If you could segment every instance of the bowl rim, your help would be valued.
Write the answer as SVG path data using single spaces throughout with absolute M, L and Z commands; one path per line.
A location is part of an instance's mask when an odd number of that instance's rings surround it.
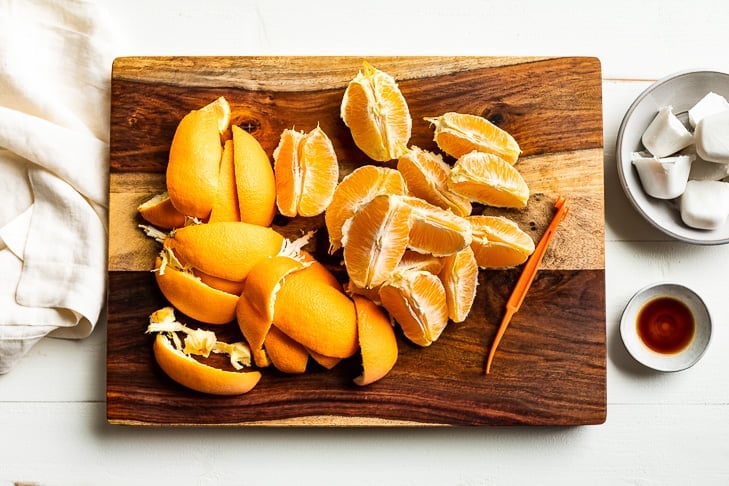
M 698 75 L 718 75 L 726 78 L 729 83 L 729 73 L 711 69 L 685 69 L 667 75 L 657 80 L 644 89 L 631 104 L 623 117 L 617 133 L 615 149 L 616 168 L 620 184 L 631 205 L 638 211 L 641 216 L 655 228 L 667 235 L 679 241 L 693 244 L 710 246 L 715 245 L 721 245 L 729 243 L 729 236 L 717 239 L 701 239 L 679 234 L 660 224 L 646 212 L 628 188 L 628 181 L 623 169 L 622 145 L 627 125 L 633 113 L 648 96 L 659 87 L 682 77 Z
M 627 302 L 620 317 L 619 328 L 620 335 L 625 349 L 634 360 L 647 368 L 657 371 L 668 373 L 683 371 L 690 368 L 700 361 L 706 352 L 712 340 L 713 330 L 713 320 L 708 306 L 703 298 L 691 288 L 685 285 L 669 281 L 661 281 L 644 286 L 636 291 Z M 692 296 L 705 314 L 706 319 L 697 322 L 697 326 L 702 324 L 706 331 L 706 341 L 691 361 L 686 362 L 681 366 L 661 366 L 646 360 L 634 349 L 628 341 L 628 333 L 632 336 L 637 336 L 635 329 L 635 321 L 628 312 L 635 303 L 641 301 L 648 293 L 659 289 L 664 291 L 659 293 L 674 298 L 691 307 L 680 294 L 687 294 Z M 667 363 L 673 361 L 668 357 L 662 362 Z M 646 299 L 637 310 L 650 300 Z

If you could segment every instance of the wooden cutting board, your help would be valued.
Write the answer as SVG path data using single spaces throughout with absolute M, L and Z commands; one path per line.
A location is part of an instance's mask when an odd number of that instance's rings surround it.
M 559 228 L 521 310 L 514 316 L 488 376 L 483 373 L 486 356 L 520 270 L 481 270 L 476 301 L 466 323 L 450 324 L 436 343 L 426 349 L 414 346 L 399 335 L 400 353 L 394 369 L 382 380 L 364 388 L 351 383 L 361 366 L 356 356 L 328 371 L 311 364 L 308 373 L 294 377 L 264 369 L 262 381 L 248 394 L 236 397 L 212 397 L 189 391 L 169 380 L 157 367 L 152 354 L 152 336 L 144 334 L 150 313 L 166 304 L 149 271 L 159 247 L 140 232 L 136 205 L 163 190 L 169 144 L 177 124 L 186 113 L 224 95 L 232 106 L 232 122 L 249 130 L 271 155 L 284 128 L 309 130 L 319 124 L 332 140 L 340 160 L 342 176 L 368 160 L 355 146 L 338 113 L 345 85 L 358 72 L 363 59 L 352 57 L 144 57 L 116 59 L 112 71 L 107 389 L 107 419 L 113 423 L 144 425 L 283 425 L 473 425 L 496 424 L 559 425 L 598 424 L 606 419 L 606 364 L 602 107 L 600 62 L 594 58 L 411 57 L 370 57 L 368 62 L 396 77 L 414 118 L 411 144 L 436 151 L 431 126 L 422 118 L 452 111 L 482 115 L 511 133 L 524 151 L 516 166 L 532 189 L 526 210 L 485 210 L 510 216 L 537 241 L 547 227 L 557 195 L 569 197 L 572 210 Z M 310 250 L 341 278 L 340 255 L 328 256 L 325 228 L 320 230 Z M 287 235 L 298 235 L 301 228 L 322 228 L 324 219 L 289 220 L 277 216 L 274 226 Z M 240 339 L 235 324 L 217 333 Z M 179 314 L 180 320 L 195 328 L 199 324 Z

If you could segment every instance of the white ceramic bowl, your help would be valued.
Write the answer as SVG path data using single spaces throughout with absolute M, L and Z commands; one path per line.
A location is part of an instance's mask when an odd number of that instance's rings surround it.
M 623 342 L 630 355 L 639 362 L 652 369 L 665 372 L 681 371 L 693 366 L 703 355 L 710 341 L 712 326 L 710 314 L 703 300 L 692 290 L 682 285 L 671 283 L 658 283 L 644 288 L 636 293 L 628 303 L 622 315 L 620 326 L 620 331 Z M 690 311 L 693 317 L 695 328 L 694 334 L 687 346 L 680 351 L 673 353 L 660 353 L 647 346 L 639 334 L 637 323 L 639 314 L 646 304 L 661 297 L 669 297 L 684 303 Z
M 678 240 L 695 244 L 712 245 L 729 243 L 729 221 L 723 226 L 714 230 L 702 230 L 689 227 L 682 222 L 676 205 L 669 201 L 652 198 L 644 192 L 637 173 L 631 162 L 631 153 L 642 150 L 641 136 L 662 106 L 671 105 L 677 115 L 684 113 L 709 92 L 714 92 L 729 99 L 729 74 L 712 71 L 685 71 L 671 75 L 656 82 L 649 87 L 635 100 L 626 113 L 618 132 L 616 154 L 618 175 L 623 189 L 631 203 L 646 220 L 661 231 Z

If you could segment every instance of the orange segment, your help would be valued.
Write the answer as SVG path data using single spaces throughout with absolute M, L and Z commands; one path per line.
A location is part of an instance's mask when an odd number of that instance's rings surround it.
M 519 228 L 518 224 L 506 217 L 482 215 L 478 216 L 472 216 L 468 218 L 472 228 L 473 239 L 471 245 L 479 266 L 483 268 L 506 268 L 516 266 L 525 262 L 530 255 L 534 252 L 535 246 L 531 237 Z
M 276 191 L 274 174 L 270 160 L 259 142 L 249 133 L 238 126 L 233 125 L 232 129 L 234 154 L 235 176 L 241 221 L 264 226 L 270 225 L 275 214 L 275 208 Z
M 443 266 L 443 259 L 430 254 L 407 250 L 403 256 L 396 269 L 396 272 L 405 272 L 413 270 L 422 270 L 437 274 L 440 272 Z
M 225 98 L 221 97 L 199 110 L 194 110 L 184 116 L 176 129 L 170 148 L 168 165 L 166 171 L 166 184 L 172 203 L 181 214 L 207 220 L 216 196 L 218 181 L 218 175 L 222 152 L 221 136 L 227 129 L 230 119 L 230 108 Z
M 418 252 L 431 254 L 435 256 L 444 256 L 457 252 L 470 244 L 471 240 L 470 223 L 464 218 L 456 215 L 450 211 L 442 209 L 418 198 L 407 196 L 394 196 L 411 208 L 411 226 L 409 237 L 408 247 Z
M 155 262 L 155 276 L 158 287 L 167 300 L 176 308 L 193 319 L 210 324 L 224 324 L 235 320 L 235 311 L 238 300 L 238 296 L 212 288 L 201 281 L 191 274 L 171 265 L 167 265 L 161 270 L 163 258 L 158 257 Z
M 412 225 L 411 210 L 409 205 L 403 203 L 394 196 L 377 196 L 345 223 L 343 230 L 344 262 L 350 279 L 357 287 L 370 288 L 380 284 L 389 278 L 405 252 L 409 242 L 409 236 Z
M 233 155 L 233 144 L 232 140 L 227 140 L 224 145 L 221 159 L 217 192 L 211 211 L 208 222 L 229 221 L 240 221 L 240 215 L 237 191 L 235 179 L 235 171 Z
M 345 222 L 349 219 L 362 207 L 378 195 L 399 194 L 405 194 L 407 190 L 405 182 L 401 174 L 397 170 L 383 167 L 378 167 L 371 165 L 365 165 L 357 168 L 340 182 L 335 189 L 332 200 L 325 213 L 325 223 L 328 231 L 330 243 L 330 254 L 341 247 L 342 229 Z
M 136 209 L 144 220 L 157 227 L 164 230 L 170 230 L 174 228 L 183 227 L 186 223 L 187 217 L 175 209 L 167 192 L 155 196 L 139 205 Z
M 315 129 L 306 134 L 288 129 L 283 132 L 278 146 L 274 151 L 274 173 L 276 182 L 277 206 L 282 215 L 292 217 L 299 215 L 307 217 L 315 216 L 322 213 L 330 203 L 339 178 L 339 164 L 331 141 L 318 125 Z
M 355 311 L 353 302 L 347 295 L 321 280 L 301 271 L 289 273 L 284 279 L 275 300 L 274 324 L 287 335 L 311 351 L 329 357 L 345 358 L 353 355 L 358 349 Z
M 275 368 L 282 372 L 292 374 L 300 374 L 305 372 L 308 361 L 309 354 L 307 349 L 289 337 L 276 327 L 272 326 L 268 334 L 264 343 L 267 354 Z
M 455 193 L 448 188 L 447 184 L 450 167 L 443 160 L 442 156 L 413 146 L 398 158 L 397 168 L 401 173 L 406 182 L 408 190 L 411 194 L 439 207 L 445 209 L 449 209 L 459 216 L 468 216 L 472 210 L 471 202 L 466 198 Z
M 262 258 L 277 254 L 282 246 L 284 237 L 271 228 L 242 222 L 219 222 L 215 223 L 189 225 L 175 230 L 165 241 L 165 246 L 172 248 L 181 261 L 208 274 L 232 281 L 243 281 L 255 263 Z
M 355 144 L 369 157 L 377 161 L 386 161 L 397 158 L 405 150 L 411 135 L 412 121 L 407 103 L 394 78 L 390 75 L 375 68 L 365 61 L 363 67 L 347 86 L 341 104 L 341 118 L 350 130 Z
M 380 292 L 380 296 L 383 306 L 398 323 L 406 337 L 415 344 L 422 346 L 428 346 L 438 339 L 448 322 L 448 312 L 445 289 L 439 277 L 427 271 L 411 271 L 398 274 L 390 281 L 382 285 Z
M 495 155 L 474 151 L 460 157 L 449 174 L 448 186 L 455 192 L 474 201 L 491 206 L 499 207 L 522 208 L 526 206 L 529 196 L 529 188 L 520 173 L 509 163 Z
M 364 386 L 379 380 L 389 373 L 396 363 L 398 355 L 398 349 L 396 337 L 390 320 L 385 312 L 366 297 L 353 296 L 357 318 L 358 338 L 361 351 L 363 372 L 353 380 L 357 385 Z
M 439 275 L 445 289 L 449 318 L 454 322 L 463 322 L 469 314 L 475 298 L 478 281 L 478 265 L 471 246 L 466 248 L 443 259 L 443 267 Z
M 207 365 L 187 355 L 175 348 L 166 334 L 161 333 L 156 336 L 153 346 L 153 352 L 156 360 L 161 369 L 173 380 L 186 387 L 199 392 L 218 395 L 237 395 L 247 393 L 256 386 L 261 377 L 261 373 L 257 371 L 249 371 L 241 372 L 224 370 Z
M 497 155 L 511 164 L 515 163 L 521 152 L 519 145 L 513 137 L 506 131 L 498 127 L 485 118 L 475 115 L 450 112 L 438 117 L 424 118 L 435 126 L 434 135 L 434 140 L 442 151 L 453 157 L 458 158 L 472 151 L 476 150 Z

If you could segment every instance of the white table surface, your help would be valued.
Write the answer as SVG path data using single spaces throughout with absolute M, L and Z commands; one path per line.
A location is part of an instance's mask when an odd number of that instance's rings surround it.
M 729 72 L 729 8 L 724 0 L 662 1 L 613 0 L 609 2 L 531 1 L 396 2 L 392 0 L 360 2 L 359 7 L 335 0 L 323 2 L 199 0 L 127 1 L 104 0 L 124 43 L 119 55 L 196 55 L 419 54 L 595 56 L 602 61 L 605 163 L 608 401 L 607 421 L 604 425 L 567 428 L 489 427 L 480 428 L 368 429 L 233 428 L 203 429 L 137 428 L 107 425 L 105 418 L 105 322 L 101 322 L 91 337 L 81 341 L 44 340 L 10 373 L 0 377 L 0 486 L 23 482 L 46 485 L 149 484 L 273 484 L 426 485 L 559 484 L 700 485 L 729 483 L 729 246 L 699 247 L 672 241 L 647 225 L 631 207 L 618 184 L 613 150 L 620 121 L 633 99 L 654 80 L 681 69 L 708 68 Z M 629 296 L 646 284 L 666 280 L 683 283 L 697 290 L 707 302 L 715 322 L 714 337 L 705 357 L 691 369 L 674 375 L 648 372 L 629 358 L 618 336 L 618 321 Z

